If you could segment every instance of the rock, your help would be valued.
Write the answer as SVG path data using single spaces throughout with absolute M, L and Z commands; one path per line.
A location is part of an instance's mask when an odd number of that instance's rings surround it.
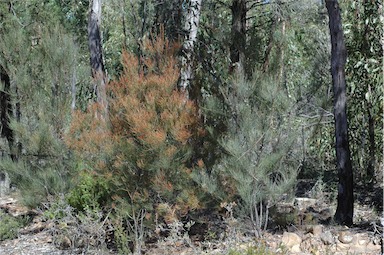
M 337 251 L 345 252 L 349 251 L 350 247 L 350 245 L 348 244 L 346 244 L 339 242 L 336 244 L 336 247 Z
M 352 234 L 348 231 L 341 231 L 340 233 L 339 231 L 338 240 L 341 242 L 345 244 L 349 244 L 352 243 L 353 239 L 353 238 Z
M 193 249 L 192 248 L 188 248 L 180 252 L 180 255 L 187 255 L 194 254 L 193 251 Z
M 326 245 L 330 245 L 335 243 L 334 237 L 333 236 L 331 232 L 330 231 L 326 231 L 322 233 L 321 232 L 320 237 L 321 241 Z
M 300 245 L 302 241 L 302 238 L 298 235 L 294 233 L 286 232 L 284 232 L 282 238 L 282 243 L 289 248 L 291 248 L 296 245 Z
M 353 243 L 357 245 L 362 245 L 366 246 L 371 240 L 370 235 L 369 237 L 368 233 L 356 233 L 355 235 L 354 233 L 353 239 Z
M 302 241 L 301 246 L 300 246 L 302 251 L 305 252 L 309 253 L 313 255 L 319 255 L 321 254 L 319 248 L 320 248 L 322 244 L 318 242 L 322 242 L 320 241 L 315 238 L 313 238 L 313 236 L 310 232 L 305 240 Z
M 354 254 L 365 254 L 366 250 L 366 246 L 362 245 L 364 246 L 356 245 L 352 245 L 348 248 L 350 249 L 348 250 L 352 252 L 352 250 Z
M 291 252 L 296 253 L 300 253 L 301 251 L 300 244 L 295 244 L 297 245 L 293 245 L 290 250 Z
M 333 253 L 333 255 L 345 255 L 345 252 L 335 251 L 337 252 Z
M 375 244 L 372 242 L 371 242 L 367 244 L 366 248 L 367 252 L 372 252 L 376 251 L 377 252 L 381 251 L 381 245 L 379 244 Z
M 323 231 L 323 225 L 313 225 L 315 226 L 311 226 L 310 231 L 313 235 L 317 237 L 320 236 Z

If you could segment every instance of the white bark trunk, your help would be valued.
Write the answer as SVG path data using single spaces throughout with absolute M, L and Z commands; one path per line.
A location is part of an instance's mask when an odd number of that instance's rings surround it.
M 102 25 L 101 24 L 101 12 L 102 0 L 93 0 L 92 3 L 92 11 L 96 14 L 98 26 Z
M 181 91 L 185 92 L 188 97 L 188 91 L 193 75 L 192 67 L 193 61 L 193 51 L 196 40 L 199 22 L 201 8 L 201 4 L 202 0 L 190 0 L 190 4 L 186 12 L 186 19 L 184 28 L 186 32 L 185 42 L 184 40 L 183 49 L 184 53 L 182 58 L 181 77 L 179 86 Z
M 101 16 L 102 0 L 91 0 L 90 5 L 88 25 L 88 39 L 90 54 L 90 62 L 92 73 L 93 82 L 94 90 L 96 94 L 97 102 L 101 105 L 104 110 L 103 114 L 106 119 L 107 115 L 107 110 L 106 89 L 105 87 L 108 81 L 104 66 L 102 52 L 102 46 L 100 25 L 101 23 Z

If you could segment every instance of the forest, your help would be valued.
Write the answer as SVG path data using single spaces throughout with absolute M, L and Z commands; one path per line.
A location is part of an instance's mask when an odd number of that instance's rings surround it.
M 24 230 L 36 222 L 45 225 L 40 230 L 52 238 L 52 245 L 71 254 L 210 254 L 246 255 L 269 254 L 378 254 L 383 248 L 383 161 L 384 5 L 377 0 L 47 0 L 0 0 L 0 184 L 0 253 L 9 239 L 20 238 Z M 9 203 L 2 203 L 2 198 L 13 198 L 27 213 L 20 216 L 10 216 Z

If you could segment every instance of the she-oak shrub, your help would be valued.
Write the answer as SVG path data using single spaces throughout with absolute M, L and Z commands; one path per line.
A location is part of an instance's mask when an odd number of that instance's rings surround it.
M 196 195 L 195 186 L 190 176 L 191 171 L 187 166 L 191 153 L 191 144 L 200 132 L 196 107 L 194 103 L 186 98 L 184 94 L 176 89 L 176 83 L 179 75 L 175 60 L 173 56 L 174 50 L 166 40 L 161 36 L 145 44 L 146 58 L 140 61 L 144 65 L 139 65 L 137 58 L 132 54 L 124 52 L 122 57 L 123 71 L 119 79 L 108 84 L 108 120 L 98 119 L 99 106 L 95 104 L 89 108 L 87 112 L 75 112 L 73 122 L 67 136 L 66 142 L 88 166 L 92 169 L 92 173 L 100 176 L 111 185 L 112 200 L 118 204 L 125 205 L 127 212 L 144 208 L 148 212 L 152 212 L 157 208 L 170 221 L 185 214 L 189 211 L 199 207 L 199 201 Z M 160 208 L 170 208 L 165 213 Z
M 194 172 L 194 179 L 200 183 L 205 190 L 224 202 L 231 201 L 238 201 L 237 213 L 250 221 L 256 236 L 261 236 L 267 226 L 269 217 L 269 209 L 285 196 L 292 192 L 295 183 L 300 156 L 298 152 L 297 123 L 295 119 L 295 106 L 282 87 L 275 76 L 255 73 L 253 80 L 248 81 L 241 77 L 237 77 L 229 88 L 222 90 L 224 101 L 212 97 L 207 99 L 205 108 L 208 115 L 221 114 L 226 121 L 227 130 L 219 139 L 219 143 L 225 153 L 209 171 L 202 165 L 199 171 Z

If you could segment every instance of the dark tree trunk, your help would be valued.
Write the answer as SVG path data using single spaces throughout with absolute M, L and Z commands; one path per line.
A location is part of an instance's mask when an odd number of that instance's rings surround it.
M 160 33 L 160 27 L 164 26 L 166 37 L 172 41 L 178 41 L 183 34 L 182 22 L 183 12 L 188 12 L 188 7 L 191 3 L 191 1 L 168 0 L 166 1 L 158 1 L 158 4 L 155 5 L 155 17 L 154 21 L 153 28 L 156 32 L 156 33 Z
M 244 74 L 245 60 L 246 38 L 246 17 L 247 11 L 246 4 L 246 0 L 233 0 L 231 8 L 232 16 L 232 25 L 231 30 L 232 42 L 230 46 L 230 52 L 231 66 L 230 71 L 231 73 L 236 72 L 241 73 L 239 74 Z
M 97 100 L 102 107 L 107 107 L 105 86 L 107 81 L 105 70 L 103 62 L 102 49 L 102 45 L 100 29 L 101 15 L 101 0 L 91 0 L 90 3 L 90 7 L 88 23 L 88 40 L 90 55 L 90 62 L 93 80 L 94 91 L 96 95 Z
M 348 136 L 348 128 L 346 110 L 346 93 L 345 66 L 347 54 L 345 45 L 343 32 L 339 5 L 337 0 L 326 0 L 326 7 L 328 11 L 329 19 L 329 26 L 331 38 L 331 70 L 334 95 L 334 114 L 335 126 L 336 148 L 337 165 L 339 181 L 338 188 L 338 200 L 336 212 L 334 218 L 338 224 L 353 225 L 354 196 L 353 193 L 353 173 L 350 155 Z
M 5 70 L 1 65 L 0 67 L 0 81 L 2 84 L 2 90 L 0 90 L 0 112 L 1 136 L 7 139 L 10 150 L 10 153 L 12 160 L 15 160 L 16 158 L 13 147 L 14 143 L 14 135 L 13 131 L 10 127 L 10 117 L 13 113 L 11 102 L 10 89 L 11 85 L 9 76 Z
M 122 26 L 124 38 L 123 43 L 123 50 L 128 50 L 128 44 L 127 46 L 128 39 L 127 30 L 126 26 L 127 27 L 126 23 L 127 23 L 125 16 L 126 16 L 126 5 L 125 1 L 121 1 L 121 5 L 122 19 Z
M 15 86 L 15 97 L 16 95 L 15 111 L 14 116 L 17 122 L 20 123 L 21 119 L 21 106 L 20 101 L 21 101 L 19 92 L 17 84 Z M 16 149 L 16 154 L 15 159 L 17 160 L 22 151 L 22 147 L 23 147 L 21 142 L 17 139 L 16 140 L 16 146 L 15 151 Z

